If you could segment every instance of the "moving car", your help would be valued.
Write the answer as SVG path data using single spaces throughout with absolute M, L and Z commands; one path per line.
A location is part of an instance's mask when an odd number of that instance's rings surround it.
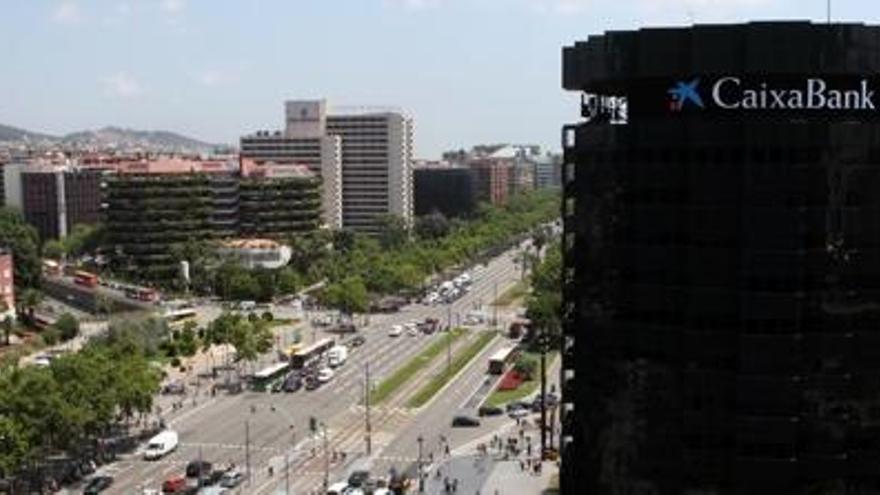
M 455 416 L 452 421 L 451 425 L 454 427 L 477 427 L 481 425 L 481 423 L 478 419 L 467 416 Z
M 351 473 L 348 479 L 348 485 L 353 488 L 359 488 L 365 484 L 369 478 L 369 471 L 359 470 Z
M 113 483 L 114 479 L 110 476 L 97 476 L 92 478 L 86 486 L 83 492 L 84 495 L 89 495 L 98 494 L 104 491 L 110 487 Z
M 390 336 L 388 337 L 399 337 L 403 332 L 403 327 L 400 325 L 393 325 L 390 330 L 388 335 Z
M 497 406 L 481 406 L 478 411 L 478 415 L 482 417 L 483 416 L 496 416 L 504 414 L 504 410 Z
M 344 495 L 347 493 L 349 486 L 347 482 L 338 482 L 328 487 L 326 494 L 329 495 Z
M 187 486 L 186 479 L 181 476 L 177 476 L 172 478 L 167 479 L 162 485 L 162 491 L 165 493 L 175 493 L 183 491 Z
M 143 456 L 145 460 L 156 460 L 168 454 L 176 449 L 179 441 L 177 432 L 172 430 L 165 430 L 151 438 L 148 443 Z
M 206 477 L 211 474 L 212 466 L 211 462 L 195 460 L 197 461 L 191 461 L 186 467 L 186 476 L 189 478 L 193 478 Z
M 512 418 L 521 418 L 529 415 L 531 411 L 526 408 L 516 408 L 508 411 L 508 416 Z
M 306 391 L 311 391 L 315 390 L 320 387 L 322 383 L 314 376 L 309 375 L 305 378 L 304 383 Z
M 351 348 L 355 348 L 361 346 L 366 342 L 366 338 L 362 335 L 357 335 L 346 341 L 346 345 Z
M 299 376 L 294 374 L 289 376 L 284 380 L 283 385 L 283 391 L 287 393 L 292 393 L 298 391 L 303 385 L 302 380 Z
M 243 482 L 244 479 L 243 474 L 237 471 L 233 470 L 224 473 L 220 481 L 220 486 L 227 488 L 235 488 Z

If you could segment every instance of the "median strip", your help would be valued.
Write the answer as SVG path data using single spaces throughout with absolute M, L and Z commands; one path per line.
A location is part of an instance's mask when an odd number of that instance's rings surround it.
M 371 403 L 377 404 L 388 398 L 404 384 L 424 367 L 428 365 L 432 360 L 457 340 L 466 334 L 468 330 L 461 328 L 455 328 L 449 332 L 398 368 L 392 374 L 382 381 L 370 395 Z
M 407 403 L 407 407 L 414 408 L 420 407 L 427 403 L 435 395 L 455 376 L 457 372 L 465 367 L 472 360 L 498 335 L 498 331 L 487 331 L 481 333 L 476 340 L 457 352 L 452 360 L 450 368 L 443 371 L 436 375 L 411 398 Z

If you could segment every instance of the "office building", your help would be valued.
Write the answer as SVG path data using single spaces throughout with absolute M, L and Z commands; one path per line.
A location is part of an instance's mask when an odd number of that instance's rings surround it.
M 268 163 L 258 165 L 245 158 L 242 162 L 239 195 L 239 222 L 238 226 L 240 235 L 248 237 L 266 237 L 285 240 L 299 234 L 315 231 L 321 225 L 321 180 L 307 166 L 287 165 L 279 165 Z
M 340 229 L 342 225 L 342 154 L 341 141 L 338 136 L 328 135 L 326 131 L 326 103 L 322 100 L 316 101 L 291 101 L 286 103 L 286 131 L 261 131 L 241 138 L 241 159 L 251 159 L 256 163 L 272 163 L 278 165 L 305 165 L 322 181 L 321 196 L 321 216 L 323 224 L 332 229 Z
M 880 232 L 880 28 L 858 24 L 772 23 L 615 31 L 590 37 L 563 50 L 563 87 L 582 93 L 581 122 L 564 128 L 564 250 L 561 493 L 744 494 L 875 493 L 880 489 Z
M 232 238 L 238 235 L 239 178 L 234 164 L 219 162 L 199 162 L 175 159 L 116 164 L 116 173 L 106 176 L 104 202 L 104 221 L 106 229 L 106 241 L 114 271 L 124 272 L 134 279 L 149 280 L 167 280 L 177 277 L 180 262 L 184 260 L 181 252 L 176 252 L 174 246 L 183 246 L 188 243 Z
M 478 201 L 498 205 L 506 204 L 510 187 L 511 165 L 508 161 L 501 159 L 485 158 L 481 158 L 470 161 L 468 165 L 474 175 L 476 196 Z
M 414 168 L 414 203 L 416 216 L 422 216 L 438 212 L 449 218 L 459 218 L 472 216 L 476 211 L 477 203 L 474 172 L 470 168 L 444 166 L 446 167 Z
M 408 224 L 412 224 L 413 208 L 412 173 L 412 121 L 400 112 L 389 110 L 365 108 L 345 110 L 327 116 L 327 133 L 341 137 L 342 143 L 342 227 L 355 231 L 374 234 L 378 232 L 381 217 L 387 215 L 399 216 Z
M 58 239 L 65 237 L 77 224 L 91 225 L 97 223 L 100 219 L 101 191 L 100 187 L 103 171 L 98 169 L 84 168 L 77 165 L 48 163 L 22 163 L 9 164 L 3 167 L 3 179 L 4 202 L 6 206 L 14 207 L 21 210 L 26 221 L 35 227 L 43 240 Z
M 546 154 L 537 156 L 532 159 L 534 167 L 534 181 L 536 189 L 557 188 L 561 186 L 561 157 L 557 155 Z

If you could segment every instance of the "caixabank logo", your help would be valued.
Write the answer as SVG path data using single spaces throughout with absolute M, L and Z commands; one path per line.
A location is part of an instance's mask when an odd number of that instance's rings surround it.
M 745 77 L 727 75 L 714 77 L 698 77 L 675 81 L 667 91 L 669 110 L 674 113 L 709 111 L 713 113 L 748 112 L 821 113 L 844 112 L 848 114 L 859 114 L 876 113 L 878 101 L 875 94 L 880 85 L 875 78 L 851 76 L 839 77 L 805 77 L 763 78 L 751 76 Z

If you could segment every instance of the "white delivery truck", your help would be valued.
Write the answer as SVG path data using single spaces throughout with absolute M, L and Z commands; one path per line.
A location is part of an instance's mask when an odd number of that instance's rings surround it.
M 347 359 L 348 351 L 347 347 L 342 345 L 331 348 L 328 352 L 328 365 L 333 368 L 338 367 L 343 365 Z
M 144 452 L 144 459 L 149 460 L 154 460 L 162 457 L 175 450 L 178 445 L 178 435 L 176 431 L 170 430 L 165 430 L 150 439 Z

